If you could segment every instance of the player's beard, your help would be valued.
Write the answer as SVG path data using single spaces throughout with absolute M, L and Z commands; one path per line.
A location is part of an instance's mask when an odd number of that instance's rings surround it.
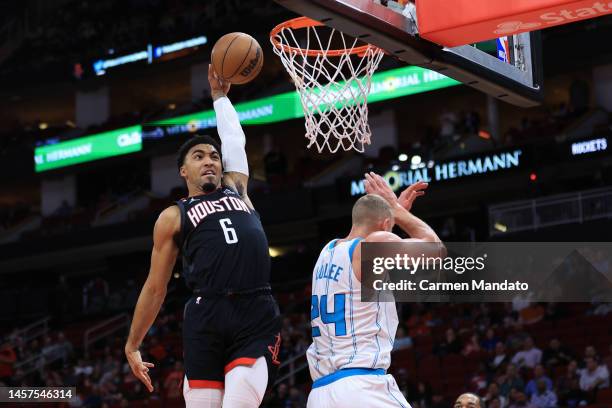
M 214 191 L 216 188 L 217 187 L 215 183 L 209 182 L 205 182 L 202 186 L 202 190 L 206 193 L 210 193 Z

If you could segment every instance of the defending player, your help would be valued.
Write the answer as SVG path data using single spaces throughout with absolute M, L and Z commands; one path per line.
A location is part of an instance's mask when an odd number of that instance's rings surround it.
M 436 233 L 424 222 L 409 212 L 415 198 L 424 194 L 427 183 L 416 183 L 405 190 L 398 199 L 382 177 L 371 172 L 366 175 L 365 183 L 367 195 L 357 200 L 352 211 L 352 228 L 347 237 L 333 240 L 324 247 L 315 266 L 312 282 L 311 317 L 313 342 L 307 352 L 309 367 L 314 383 L 308 401 L 308 408 L 350 408 L 358 406 L 373 408 L 396 407 L 410 407 L 391 376 L 386 374 L 398 322 L 395 302 L 361 302 L 361 242 L 397 242 L 430 243 L 425 245 L 418 245 L 418 253 L 407 255 L 420 256 L 425 251 L 425 256 L 441 256 L 444 250 Z M 404 240 L 390 232 L 395 223 L 412 238 Z
M 257 213 L 247 195 L 248 167 L 245 149 L 245 137 L 236 112 L 226 95 L 230 85 L 217 78 L 209 66 L 209 79 L 222 147 L 208 136 L 197 136 L 187 141 L 179 150 L 178 163 L 180 174 L 186 181 L 189 197 L 164 210 L 155 224 L 150 272 L 139 297 L 125 351 L 133 372 L 151 392 L 153 388 L 148 372 L 153 364 L 142 361 L 138 349 L 160 310 L 177 256 L 181 253 L 183 260 L 183 271 L 188 287 L 193 290 L 193 295 L 184 307 L 183 346 L 186 376 L 183 391 L 187 408 L 214 407 L 251 408 L 259 406 L 268 384 L 272 383 L 278 364 L 280 317 L 278 307 L 270 292 L 270 261 L 267 240 Z

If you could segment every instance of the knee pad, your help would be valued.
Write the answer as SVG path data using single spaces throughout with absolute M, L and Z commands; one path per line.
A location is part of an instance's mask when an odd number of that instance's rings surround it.
M 223 398 L 223 408 L 254 408 L 259 407 L 262 401 L 267 387 L 268 379 L 268 369 L 265 357 L 259 357 L 252 366 L 238 366 L 229 371 L 225 376 L 225 392 Z

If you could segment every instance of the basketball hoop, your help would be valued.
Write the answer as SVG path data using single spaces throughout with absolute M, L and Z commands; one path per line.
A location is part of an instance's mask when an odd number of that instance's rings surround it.
M 345 36 L 342 32 L 326 27 L 321 23 L 306 17 L 299 17 L 280 24 L 273 29 L 270 36 L 274 51 L 280 58 L 296 86 L 305 115 L 306 137 L 309 141 L 308 148 L 314 145 L 320 153 L 327 147 L 333 154 L 341 148 L 346 151 L 353 149 L 363 153 L 365 145 L 370 144 L 371 132 L 368 123 L 367 97 L 370 91 L 371 79 L 384 54 L 382 50 L 369 44 L 358 46 L 359 40 Z M 296 30 L 305 29 L 304 45 L 300 45 L 296 36 Z M 332 44 L 336 42 L 341 44 L 342 48 L 333 49 Z

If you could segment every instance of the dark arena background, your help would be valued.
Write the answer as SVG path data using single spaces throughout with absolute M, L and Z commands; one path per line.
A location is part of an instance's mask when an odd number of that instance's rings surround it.
M 150 264 L 153 226 L 160 212 L 187 193 L 176 169 L 176 150 L 193 133 L 217 136 L 207 74 L 212 46 L 223 34 L 238 31 L 252 35 L 263 48 L 264 64 L 260 75 L 249 84 L 232 86 L 229 96 L 241 115 L 250 169 L 249 195 L 260 215 L 270 244 L 272 287 L 283 315 L 280 375 L 261 406 L 272 408 L 304 408 L 312 384 L 304 354 L 311 341 L 310 301 L 312 270 L 322 245 L 350 231 L 352 203 L 363 193 L 363 173 L 376 170 L 398 191 L 421 179 L 430 180 L 426 196 L 417 200 L 412 211 L 431 225 L 443 241 L 612 242 L 612 16 L 604 16 L 541 30 L 542 103 L 528 108 L 506 103 L 464 84 L 386 55 L 373 78 L 369 114 L 372 142 L 363 153 L 342 150 L 333 154 L 306 148 L 303 113 L 292 82 L 269 42 L 270 29 L 297 14 L 270 0 L 13 0 L 0 2 L 0 387 L 76 387 L 76 397 L 69 403 L 46 403 L 60 407 L 183 407 L 182 317 L 184 303 L 191 295 L 182 278 L 181 262 L 177 262 L 162 309 L 141 348 L 144 360 L 156 363 L 150 374 L 156 390 L 150 394 L 132 374 L 123 353 L 133 311 Z M 612 408 L 612 303 L 542 303 L 519 300 L 507 303 L 398 303 L 399 324 L 390 370 L 412 408 L 450 408 L 459 394 L 470 391 L 482 397 L 482 406 L 546 408 L 533 399 L 541 379 L 557 398 L 556 407 Z M 400 14 L 408 1 L 378 3 Z M 480 45 L 489 54 L 496 54 L 495 41 Z M 602 379 L 595 387 L 590 381 L 595 370 Z M 609 261 L 603 258 L 599 267 L 609 270 Z

